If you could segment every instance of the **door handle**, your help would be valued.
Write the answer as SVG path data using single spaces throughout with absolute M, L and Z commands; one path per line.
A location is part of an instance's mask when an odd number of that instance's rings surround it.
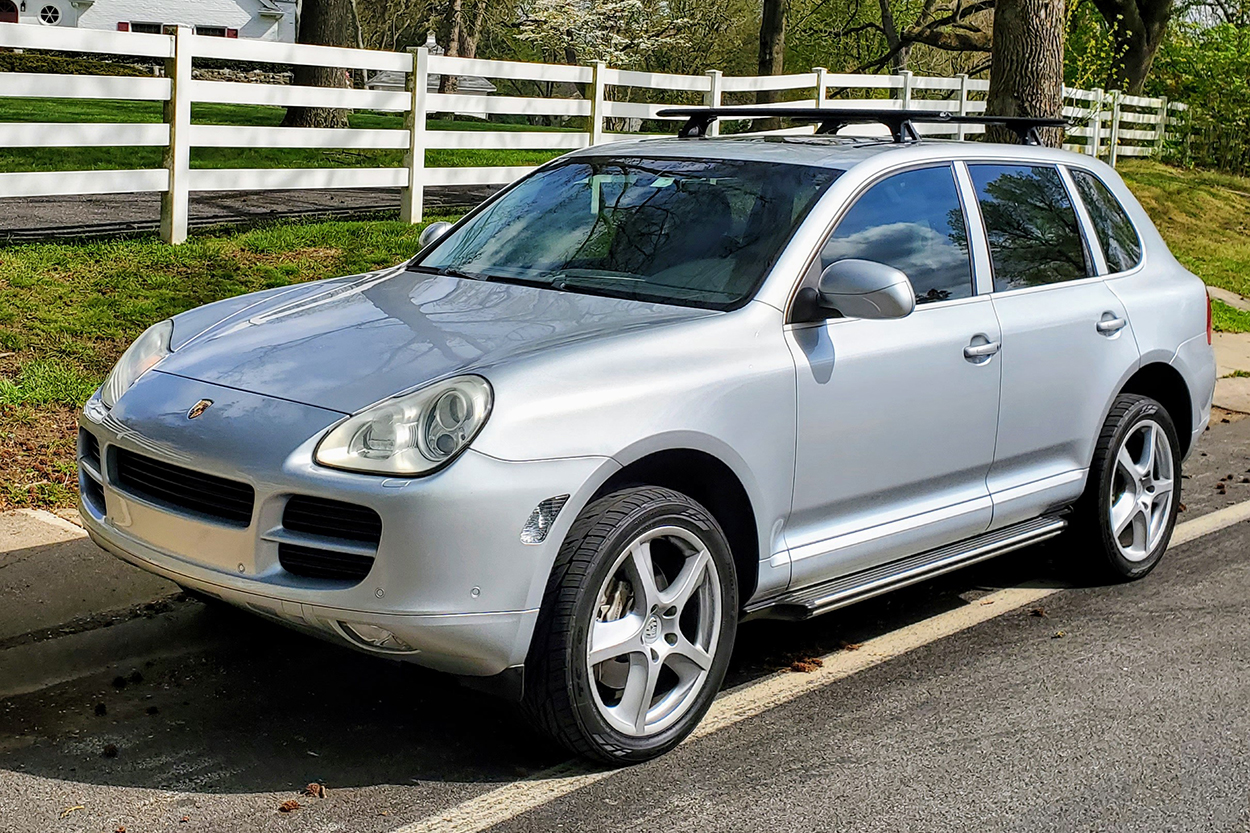
M 1105 317 L 1096 324 L 1096 328 L 1099 333 L 1106 335 L 1111 335 L 1116 333 L 1126 326 L 1128 322 L 1125 318 L 1117 317 Z M 1103 315 L 1112 316 L 1111 312 Z
M 963 351 L 965 358 L 972 359 L 988 358 L 996 354 L 1000 349 L 1001 343 L 997 341 L 991 341 L 980 344 L 972 344 L 964 348 Z

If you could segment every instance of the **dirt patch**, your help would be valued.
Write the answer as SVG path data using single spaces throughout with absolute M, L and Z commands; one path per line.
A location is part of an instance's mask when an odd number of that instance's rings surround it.
M 74 505 L 78 493 L 75 455 L 77 431 L 77 408 L 66 406 L 0 406 L 0 511 L 20 507 L 60 508 Z

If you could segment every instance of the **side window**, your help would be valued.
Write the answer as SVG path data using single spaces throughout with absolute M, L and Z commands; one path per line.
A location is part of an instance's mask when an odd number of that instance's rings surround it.
M 821 252 L 821 269 L 840 259 L 857 258 L 878 261 L 903 271 L 911 280 L 919 304 L 972 296 L 972 276 L 964 218 L 952 170 L 948 164 L 899 173 L 874 185 L 860 197 L 842 219 Z
M 1122 272 L 1134 267 L 1141 261 L 1142 249 L 1139 235 L 1121 204 L 1104 183 L 1092 173 L 1076 169 L 1069 169 L 1081 198 L 1090 215 L 1096 235 L 1104 253 L 1110 272 Z
M 988 238 L 994 274 L 994 291 L 1003 291 L 1080 279 L 1093 274 L 1081 235 L 1075 210 L 1057 169 L 1050 166 L 973 164 L 969 168 L 976 188 Z

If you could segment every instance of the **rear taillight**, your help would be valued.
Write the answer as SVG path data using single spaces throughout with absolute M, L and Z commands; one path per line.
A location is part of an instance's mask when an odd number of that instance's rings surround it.
M 1208 345 L 1212 345 L 1213 341 L 1213 316 L 1211 299 L 1209 293 L 1207 293 L 1207 315 L 1206 334 Z

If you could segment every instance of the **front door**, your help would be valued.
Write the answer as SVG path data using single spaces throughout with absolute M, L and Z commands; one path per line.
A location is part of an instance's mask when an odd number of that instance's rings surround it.
M 988 482 L 994 501 L 994 528 L 1034 517 L 1079 496 L 1110 397 L 1140 358 L 1125 307 L 1095 272 L 1089 244 L 1082 235 L 1070 192 L 1054 165 L 969 164 L 986 232 L 993 269 L 993 304 L 1002 328 L 1002 387 L 997 448 Z
M 912 281 L 919 305 L 909 317 L 893 320 L 836 319 L 817 324 L 795 324 L 787 335 L 797 369 L 798 435 L 792 512 L 786 535 L 792 561 L 792 588 L 811 584 L 978 534 L 987 528 L 992 512 L 985 479 L 993 459 L 999 395 L 998 324 L 990 298 L 974 294 L 964 214 L 950 165 L 937 165 L 895 173 L 869 187 L 856 201 L 825 244 L 814 273 L 840 258 L 872 259 L 902 269 Z
M 19 16 L 17 6 L 10 0 L 0 0 L 0 23 L 19 23 Z

